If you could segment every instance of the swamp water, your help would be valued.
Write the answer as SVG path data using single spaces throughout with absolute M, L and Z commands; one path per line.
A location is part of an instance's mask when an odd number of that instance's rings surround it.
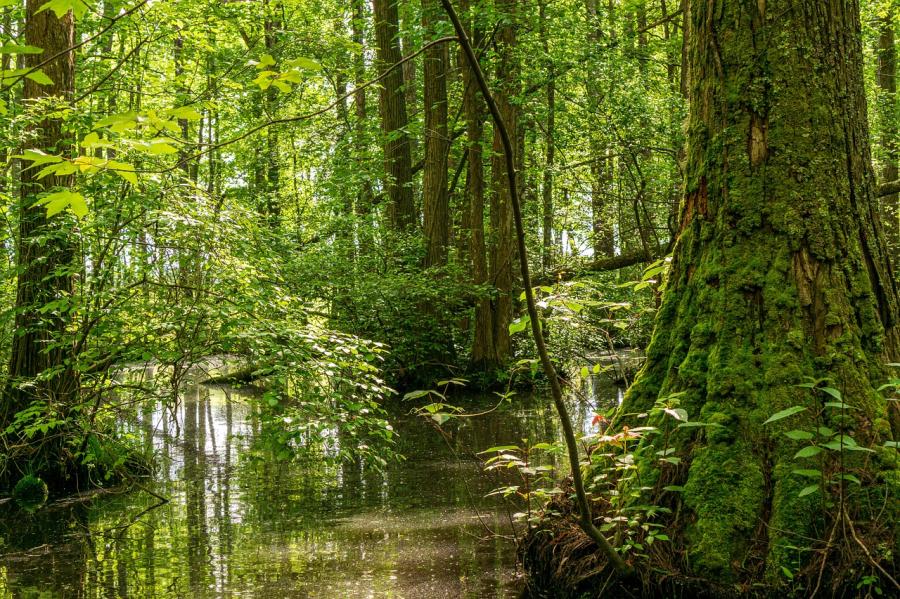
M 174 423 L 158 414 L 146 416 L 144 433 L 162 457 L 162 469 L 148 487 L 172 500 L 165 505 L 141 490 L 51 501 L 31 514 L 7 500 L 0 504 L 0 599 L 154 597 L 220 598 L 516 598 L 521 591 L 509 516 L 517 510 L 497 497 L 484 497 L 493 489 L 512 482 L 483 471 L 464 451 L 480 451 L 496 445 L 519 445 L 524 437 L 536 442 L 560 438 L 550 397 L 515 395 L 512 402 L 485 416 L 445 423 L 449 443 L 424 418 L 405 415 L 410 406 L 397 400 L 389 418 L 399 438 L 396 448 L 407 460 L 389 465 L 383 475 L 318 463 L 303 464 L 267 463 L 253 466 L 245 457 L 256 433 L 251 411 L 238 392 L 200 386 L 185 394 L 178 413 L 179 437 Z M 458 401 L 473 413 L 491 407 L 496 397 L 467 397 Z M 594 400 L 602 406 L 616 402 L 621 391 L 614 387 L 597 387 Z M 571 406 L 580 427 L 588 427 L 594 410 L 582 403 Z

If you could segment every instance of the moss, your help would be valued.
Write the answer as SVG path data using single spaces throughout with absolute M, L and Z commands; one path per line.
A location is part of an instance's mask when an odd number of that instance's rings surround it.
M 39 478 L 29 474 L 22 478 L 16 485 L 13 490 L 13 499 L 22 507 L 26 509 L 33 509 L 43 504 L 48 497 L 49 491 L 45 482 Z
M 736 580 L 735 568 L 739 568 L 765 503 L 765 481 L 760 463 L 754 457 L 752 451 L 741 442 L 732 443 L 724 432 L 720 438 L 712 437 L 708 446 L 696 449 L 691 465 L 689 478 L 684 491 L 685 506 L 698 517 L 687 527 L 688 557 L 695 575 L 725 582 Z

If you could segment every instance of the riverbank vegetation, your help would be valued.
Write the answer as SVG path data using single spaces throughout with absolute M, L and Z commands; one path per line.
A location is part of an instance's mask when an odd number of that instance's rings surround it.
M 526 493 L 523 551 L 535 594 L 594 595 L 616 588 L 747 596 L 900 592 L 896 568 L 900 415 L 894 400 L 898 354 L 898 109 L 895 38 L 899 7 L 891 0 L 782 3 L 595 1 L 408 1 L 0 0 L 0 233 L 5 264 L 0 319 L 0 490 L 39 477 L 54 492 L 139 480 L 157 461 L 129 423 L 152 410 L 178 411 L 179 393 L 189 383 L 266 386 L 252 401 L 262 431 L 254 460 L 300 461 L 312 454 L 377 470 L 402 457 L 386 408 L 404 400 L 439 425 L 460 415 L 438 388 L 498 389 L 507 401 L 511 385 L 549 387 L 563 436 L 555 451 L 571 466 L 564 492 Z M 630 386 L 620 408 L 602 413 L 587 436 L 570 423 L 567 395 L 605 376 Z M 622 348 L 647 351 L 640 373 L 602 361 Z M 533 442 L 496 457 L 506 468 L 532 468 L 518 456 Z

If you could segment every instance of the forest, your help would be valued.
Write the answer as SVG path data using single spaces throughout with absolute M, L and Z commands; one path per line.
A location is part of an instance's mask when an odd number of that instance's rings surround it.
M 900 597 L 900 181 L 900 97 L 897 93 L 898 0 L 59 0 L 0 0 L 0 599 L 137 597 L 660 598 Z

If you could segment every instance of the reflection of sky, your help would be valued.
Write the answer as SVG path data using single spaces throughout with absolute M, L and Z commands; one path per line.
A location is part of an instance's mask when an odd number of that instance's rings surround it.
M 311 597 L 491 598 L 517 596 L 514 548 L 506 539 L 477 540 L 486 534 L 472 506 L 478 504 L 486 527 L 508 534 L 507 513 L 486 493 L 511 481 L 483 471 L 462 452 L 458 461 L 428 421 L 402 416 L 412 407 L 406 402 L 388 410 L 399 440 L 395 449 L 409 458 L 380 475 L 363 472 L 359 465 L 333 466 L 320 462 L 293 464 L 266 462 L 255 466 L 247 458 L 257 428 L 246 402 L 229 400 L 221 389 L 203 388 L 186 392 L 177 410 L 177 423 L 159 412 L 143 419 L 155 431 L 152 444 L 163 458 L 164 468 L 152 488 L 172 501 L 139 517 L 138 523 L 121 529 L 157 501 L 142 492 L 109 497 L 84 506 L 45 512 L 35 523 L 34 539 L 19 547 L 0 546 L 0 553 L 19 552 L 17 560 L 0 559 L 8 583 L 0 576 L 0 597 L 35 587 L 49 597 L 246 597 L 250 598 Z M 512 404 L 481 418 L 450 422 L 443 428 L 465 451 L 478 452 L 492 446 L 557 440 L 560 436 L 549 397 L 516 395 Z M 595 410 L 619 399 L 616 388 L 596 389 L 590 403 L 574 402 L 572 408 L 578 429 L 588 432 Z M 462 399 L 472 411 L 481 411 L 477 398 Z M 35 556 L 26 552 L 43 545 L 53 550 Z M 494 405 L 496 398 L 486 398 L 480 404 Z M 3 511 L 0 521 L 15 520 Z

